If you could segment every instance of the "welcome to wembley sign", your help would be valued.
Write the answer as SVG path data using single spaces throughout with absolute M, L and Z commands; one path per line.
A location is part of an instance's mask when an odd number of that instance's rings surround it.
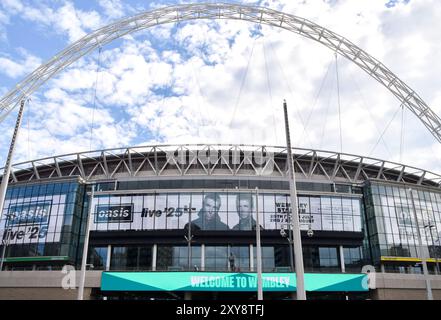
M 244 292 L 257 290 L 257 280 L 256 273 L 188 272 L 102 272 L 101 291 L 240 291 Z M 345 292 L 356 291 L 360 292 L 369 290 L 368 281 L 368 276 L 365 274 L 323 274 L 305 273 L 305 287 L 307 291 L 324 291 L 329 292 L 336 291 Z M 294 273 L 262 273 L 263 291 L 270 291 L 287 292 L 296 290 L 296 279 Z

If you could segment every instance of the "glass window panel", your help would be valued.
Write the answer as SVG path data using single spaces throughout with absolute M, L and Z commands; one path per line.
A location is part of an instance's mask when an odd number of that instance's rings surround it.
M 178 229 L 179 227 L 179 223 L 180 217 L 183 213 L 183 209 L 181 207 L 180 209 L 179 200 L 179 194 L 168 194 L 167 197 L 167 206 L 164 213 L 166 218 L 166 221 L 167 229 L 171 230 L 172 229 Z
M 142 220 L 143 220 L 142 216 L 143 206 L 143 197 L 139 195 L 134 195 L 133 197 L 132 195 L 133 210 L 132 217 L 133 221 L 131 225 L 131 229 L 134 230 L 141 230 L 143 229 Z
M 390 217 L 390 209 L 394 210 L 392 209 L 394 208 L 390 208 L 387 206 L 383 206 L 382 208 L 383 216 L 388 217 Z
M 223 270 L 227 270 L 228 266 L 228 261 L 226 257 L 224 258 L 215 258 L 216 270 L 223 271 Z
M 392 228 L 391 224 L 390 219 L 389 217 L 384 217 L 384 222 L 386 233 L 387 233 L 391 234 L 392 232 Z
M 398 234 L 399 232 L 399 224 L 396 218 L 395 217 L 391 217 L 390 222 L 391 220 L 391 232 L 394 234 Z
M 357 216 L 361 215 L 361 207 L 360 209 L 361 203 L 359 199 L 352 199 L 352 210 L 353 214 Z
M 321 210 L 322 214 L 330 214 L 332 213 L 331 198 L 327 197 L 322 197 L 321 200 Z
M 117 225 L 119 230 L 130 230 L 131 226 L 131 222 L 133 219 L 133 207 L 132 197 L 130 196 L 124 196 L 120 197 L 120 204 L 116 207 L 118 208 L 120 212 L 124 212 L 124 214 L 127 214 L 127 217 L 123 216 L 115 220 L 115 228 Z
M 310 213 L 310 210 L 309 197 L 298 197 L 298 210 L 299 214 L 303 214 Z
M 353 219 L 354 227 L 354 231 L 356 232 L 360 232 L 362 231 L 362 227 L 361 216 L 354 216 Z
M 387 206 L 391 207 L 395 206 L 395 201 L 393 197 L 389 195 L 386 197 L 385 198 Z
M 192 208 L 193 206 L 196 210 L 196 214 L 197 213 L 202 209 L 202 203 L 203 195 L 199 193 L 192 193 Z
M 332 214 L 322 214 L 322 226 L 323 230 L 333 230 L 333 227 Z
M 342 198 L 342 213 L 345 215 L 351 215 L 353 214 L 352 201 L 350 198 Z
M 277 229 L 276 223 L 279 219 L 280 217 L 286 209 L 286 203 L 284 204 L 282 208 L 278 208 L 276 211 L 276 209 L 275 203 L 276 205 L 275 197 L 274 195 L 270 195 L 266 194 L 263 196 L 264 200 L 264 207 L 263 205 L 264 213 L 264 223 L 263 227 L 268 230 L 273 230 Z M 279 194 L 278 198 L 282 197 Z M 278 214 L 277 211 L 282 211 Z
M 339 214 L 332 214 L 332 224 L 333 226 L 332 230 L 337 231 L 342 231 L 344 230 L 343 225 L 343 215 Z
M 275 203 L 276 209 L 276 216 L 275 214 L 276 222 L 276 228 L 279 229 L 283 229 L 281 228 L 287 229 L 290 222 L 291 210 L 291 199 L 290 195 L 276 195 L 276 200 L 275 198 L 276 204 Z
M 156 210 L 154 220 L 155 230 L 161 230 L 166 229 L 166 212 L 165 210 L 167 206 L 167 199 L 166 194 L 157 194 L 156 197 Z
M 344 231 L 348 231 L 350 232 L 354 231 L 354 218 L 358 217 L 357 216 L 347 215 L 343 215 L 343 229 Z
M 318 197 L 310 197 L 310 201 L 311 213 L 320 214 L 321 212 L 321 205 L 320 198 Z
M 105 270 L 107 258 L 107 247 L 91 247 L 93 248 L 89 248 L 88 261 L 88 263 L 93 265 L 93 269 L 96 270 Z
M 150 230 L 154 229 L 154 221 L 156 212 L 155 203 L 155 196 L 151 194 L 143 196 L 143 206 L 141 214 L 142 216 L 142 228 L 145 230 Z
M 333 197 L 335 198 L 331 198 L 332 202 L 332 213 L 338 215 L 339 215 L 343 214 L 342 205 L 342 200 L 341 198 L 337 198 Z
M 215 230 L 229 230 L 228 225 L 228 212 L 224 211 L 220 211 L 219 213 L 218 211 L 218 217 L 216 218 L 215 225 Z
M 179 197 L 179 207 L 177 211 L 179 215 L 180 214 L 182 213 L 179 218 L 179 224 L 178 229 L 182 229 L 186 226 L 189 221 L 189 218 L 196 216 L 197 214 L 196 208 L 192 205 L 192 201 L 191 194 L 180 194 Z
M 159 246 L 158 244 L 157 251 L 157 269 L 160 270 L 167 270 L 168 268 L 169 267 L 173 265 L 173 247 L 169 246 Z
M 201 247 L 199 246 L 193 246 L 191 247 L 192 257 L 197 258 L 201 258 Z
M 214 258 L 206 258 L 205 263 L 205 270 L 208 271 L 213 271 L 215 268 L 215 262 Z

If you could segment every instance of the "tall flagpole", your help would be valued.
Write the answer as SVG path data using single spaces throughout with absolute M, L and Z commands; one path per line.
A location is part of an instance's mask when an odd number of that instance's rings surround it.
M 297 200 L 297 194 L 293 161 L 290 137 L 289 124 L 288 117 L 286 99 L 283 103 L 285 122 L 285 127 L 287 146 L 287 159 L 289 170 L 289 180 L 291 204 L 291 221 L 293 233 L 293 246 L 295 263 L 297 300 L 306 300 L 306 295 L 304 283 L 304 272 L 303 257 L 301 239 L 300 227 Z

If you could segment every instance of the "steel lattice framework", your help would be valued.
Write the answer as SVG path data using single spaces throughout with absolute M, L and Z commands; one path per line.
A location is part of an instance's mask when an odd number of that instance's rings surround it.
M 158 145 L 111 149 L 74 153 L 45 158 L 14 164 L 11 172 L 10 183 L 18 183 L 78 177 L 85 181 L 122 180 L 141 180 L 159 177 L 173 179 L 181 177 L 258 177 L 262 179 L 280 179 L 284 180 L 288 178 L 287 156 L 286 147 L 247 145 L 215 145 Z M 378 180 L 441 188 L 441 175 L 425 170 L 379 159 L 360 156 L 350 154 L 311 149 L 293 148 L 293 157 L 296 174 L 298 180 L 308 181 L 313 180 L 357 184 L 361 184 L 367 180 Z M 214 152 L 209 163 L 204 163 L 195 155 L 200 151 L 207 153 Z M 264 162 L 256 162 L 255 152 L 272 156 Z M 179 163 L 179 151 L 184 154 L 185 163 Z M 232 163 L 233 153 L 239 154 L 236 164 Z M 271 166 L 271 172 L 265 169 Z
M 0 100 L 0 122 L 18 105 L 21 100 L 29 96 L 47 81 L 71 64 L 95 49 L 124 36 L 151 27 L 168 23 L 201 19 L 225 19 L 242 20 L 265 25 L 282 28 L 318 42 L 348 59 L 354 63 L 389 90 L 402 104 L 414 113 L 437 140 L 441 143 L 441 120 L 428 106 L 417 93 L 401 80 L 382 63 L 345 38 L 309 20 L 267 8 L 244 5 L 219 3 L 205 4 L 201 3 L 171 6 L 146 12 L 112 23 L 85 36 L 54 56 L 51 60 L 39 67 L 11 90 Z

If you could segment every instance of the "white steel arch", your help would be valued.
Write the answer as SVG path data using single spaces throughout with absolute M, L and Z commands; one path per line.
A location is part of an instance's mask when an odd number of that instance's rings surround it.
M 354 63 L 389 90 L 402 104 L 415 114 L 435 138 L 441 143 L 441 119 L 428 106 L 417 93 L 401 80 L 384 65 L 366 52 L 345 38 L 309 20 L 267 8 L 237 4 L 213 3 L 206 4 L 202 3 L 170 6 L 142 13 L 135 16 L 123 19 L 99 29 L 85 36 L 57 54 L 47 62 L 39 67 L 7 93 L 0 101 L 0 123 L 18 105 L 21 100 L 29 96 L 47 81 L 71 64 L 95 49 L 123 36 L 144 29 L 162 24 L 200 19 L 225 19 L 242 20 L 282 28 L 318 42 L 348 59 Z

